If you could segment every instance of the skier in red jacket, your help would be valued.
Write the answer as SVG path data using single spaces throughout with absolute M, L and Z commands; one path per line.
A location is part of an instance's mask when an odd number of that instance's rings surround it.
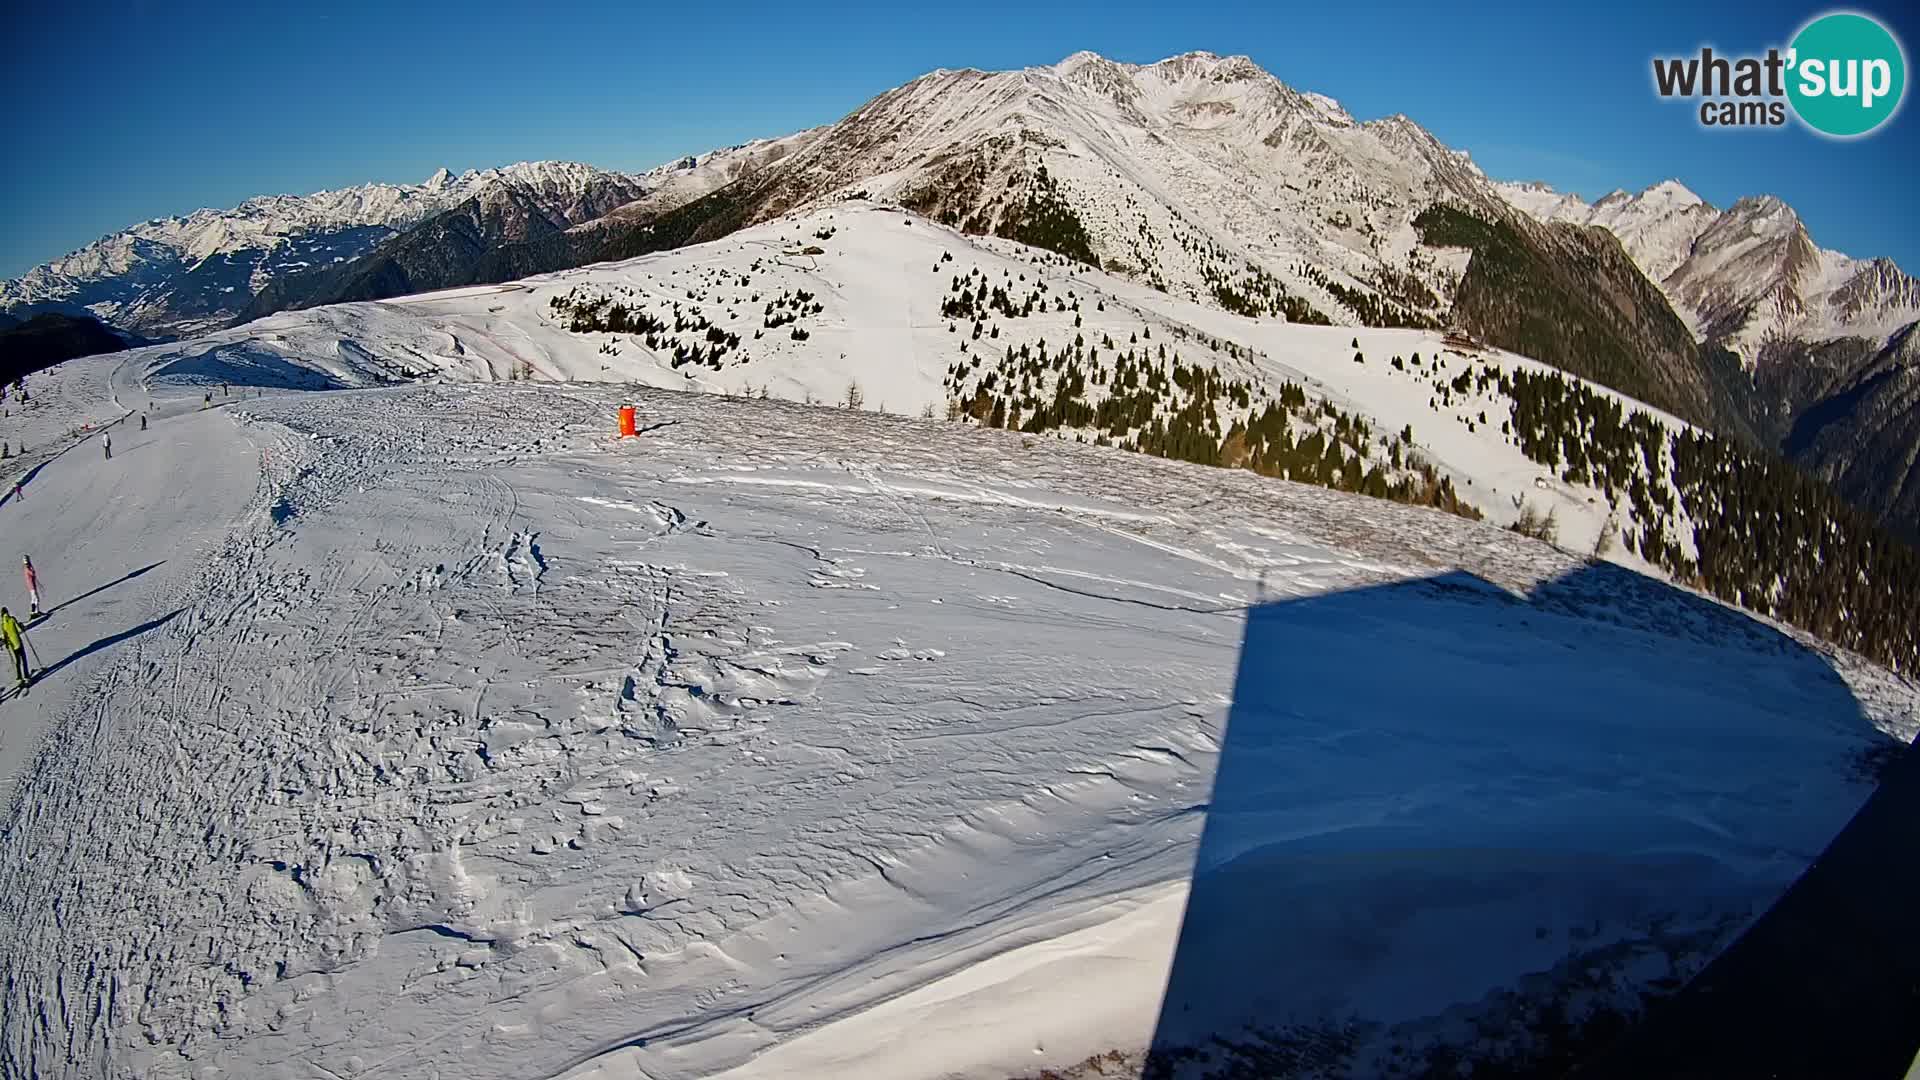
M 29 556 L 23 554 L 23 574 L 30 601 L 30 619 L 37 618 L 41 615 L 41 604 L 36 572 Z

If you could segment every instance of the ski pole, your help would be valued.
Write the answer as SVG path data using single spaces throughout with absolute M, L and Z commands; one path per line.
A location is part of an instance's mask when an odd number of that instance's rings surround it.
M 33 660 L 36 670 L 44 666 L 38 656 L 29 639 L 26 639 L 23 634 L 22 641 Z

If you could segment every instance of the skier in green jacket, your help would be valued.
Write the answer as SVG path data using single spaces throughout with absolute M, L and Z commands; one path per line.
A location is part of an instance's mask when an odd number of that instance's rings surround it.
M 24 632 L 18 620 L 5 607 L 0 607 L 0 639 L 11 653 L 16 671 L 17 689 L 24 691 L 28 687 L 31 675 L 28 664 Z

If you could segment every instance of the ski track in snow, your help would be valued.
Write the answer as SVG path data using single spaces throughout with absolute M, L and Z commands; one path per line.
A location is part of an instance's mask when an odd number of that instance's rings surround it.
M 15 785 L 0 854 L 0 1074 L 171 1077 L 695 1077 L 797 1047 L 794 1069 L 821 1068 L 815 1037 L 883 1002 L 907 1014 L 944 980 L 1047 941 L 1077 941 L 1126 913 L 1164 913 L 1126 936 L 1152 1015 L 1179 911 L 1164 898 L 1193 868 L 1251 604 L 1405 581 L 1457 566 L 1516 596 L 1581 564 L 1553 548 L 1435 512 L 1074 444 L 797 405 L 643 391 L 643 438 L 609 438 L 616 388 L 491 385 L 274 395 L 198 413 L 198 387 L 125 454 L 172 506 L 146 537 L 110 515 L 85 528 L 98 566 L 143 564 L 135 546 L 213 538 L 173 551 L 139 602 L 168 618 L 5 707 L 10 739 L 24 704 L 45 734 Z M 1742 615 L 1598 592 L 1557 597 L 1545 617 L 1566 649 L 1678 650 L 1752 681 L 1751 710 L 1790 709 L 1805 673 Z M 1843 762 L 1869 733 L 1819 721 L 1746 774 L 1674 781 L 1721 828 L 1786 812 L 1804 821 L 1762 868 L 1743 868 L 1744 839 L 1713 855 L 1777 892 L 1866 794 L 1858 783 L 1814 778 L 1752 803 L 1752 785 L 1809 771 L 1808 753 Z M 1829 660 L 1876 725 L 1912 737 L 1912 687 L 1795 634 Z M 1151 1033 L 1056 1009 L 1046 1047 L 1061 1063 Z M 119 497 L 85 458 L 46 471 L 28 494 L 103 508 Z M 41 381 L 81 397 L 119 370 L 110 356 L 67 365 Z M 63 547 L 43 519 L 5 506 L 0 521 L 37 551 Z M 990 1046 L 975 1076 L 1035 1066 L 1034 1046 Z M 87 614 L 76 644 L 138 623 L 126 606 Z M 213 484 L 200 469 L 216 450 L 258 474 Z M 1503 621 L 1496 592 L 1462 606 L 1464 626 Z M 1307 813 L 1280 828 L 1335 836 L 1353 823 Z M 1599 762 L 1579 789 L 1601 805 L 1620 780 Z M 42 572 L 66 584 L 69 570 L 42 555 Z M 1404 791 L 1357 815 L 1406 806 Z M 870 1075 L 905 1075 L 896 1056 Z

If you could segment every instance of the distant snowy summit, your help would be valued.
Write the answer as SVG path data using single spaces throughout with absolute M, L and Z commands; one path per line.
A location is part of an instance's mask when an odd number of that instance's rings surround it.
M 208 209 L 142 222 L 0 284 L 0 308 L 16 312 L 42 310 L 87 311 L 118 327 L 156 336 L 186 336 L 229 323 L 267 282 L 285 275 L 351 261 L 413 225 L 490 191 L 509 188 L 526 193 L 561 216 L 605 213 L 609 197 L 623 203 L 644 193 L 640 179 L 574 162 L 543 161 L 454 174 L 443 167 L 420 184 L 371 184 L 304 195 L 271 195 L 252 198 L 231 209 Z
M 1668 179 L 1637 193 L 1616 190 L 1592 204 L 1539 183 L 1506 183 L 1497 186 L 1509 202 L 1540 220 L 1602 226 L 1618 237 L 1630 256 L 1665 292 L 1700 335 L 1728 347 L 1751 364 L 1768 342 L 1784 339 L 1824 339 L 1851 335 L 1883 340 L 1920 318 L 1920 287 L 1888 259 L 1863 260 L 1817 246 L 1791 206 L 1774 196 L 1743 197 L 1723 212 L 1674 179 Z

